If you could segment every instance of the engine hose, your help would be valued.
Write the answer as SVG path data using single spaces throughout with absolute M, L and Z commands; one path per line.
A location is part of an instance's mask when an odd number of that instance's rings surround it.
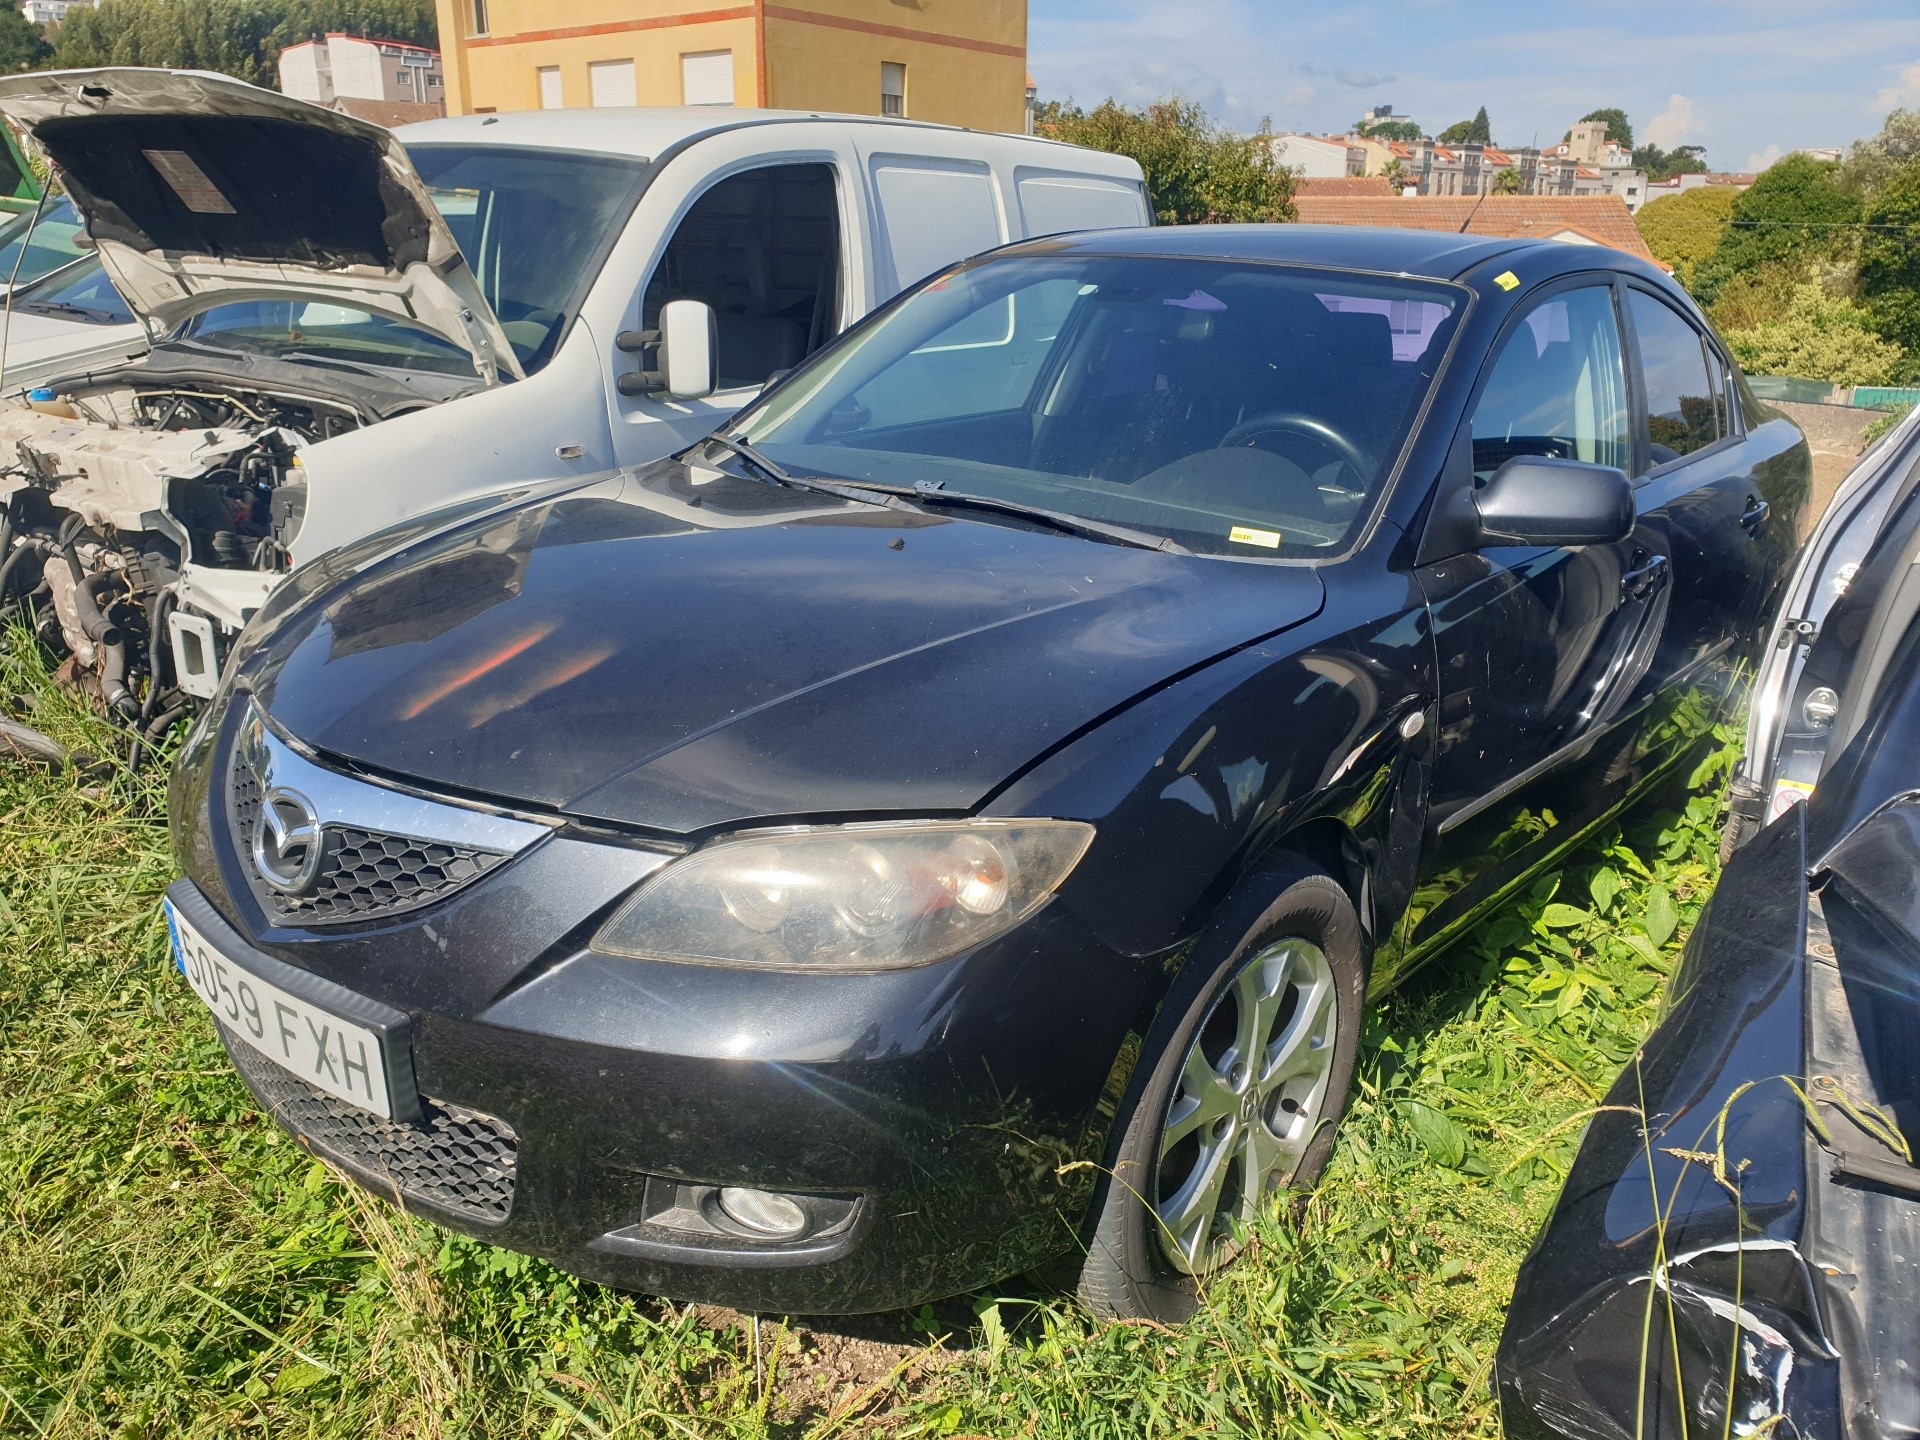
M 139 715 L 139 704 L 125 685 L 127 658 L 123 641 L 102 642 L 99 680 L 102 699 L 112 709 L 130 721 L 136 721 Z
M 37 552 L 38 547 L 24 538 L 0 564 L 0 603 L 4 603 L 8 587 L 16 567 L 24 557 Z
M 165 622 L 168 608 L 175 598 L 170 591 L 161 590 L 156 592 L 148 607 L 148 686 L 145 698 L 140 710 L 140 721 L 143 725 L 150 721 L 162 689 L 162 660 L 165 647 Z
M 128 768 L 130 772 L 137 772 L 146 753 L 154 749 L 165 734 L 186 715 L 188 706 L 179 703 L 163 713 L 136 734 L 129 751 Z
M 73 542 L 70 537 L 63 544 L 63 552 L 74 577 L 73 603 L 84 634 L 98 645 L 110 647 L 121 643 L 121 632 L 100 609 L 81 565 Z

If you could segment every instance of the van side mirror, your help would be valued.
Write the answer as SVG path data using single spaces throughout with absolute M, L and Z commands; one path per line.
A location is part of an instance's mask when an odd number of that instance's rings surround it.
M 1636 516 L 1632 486 L 1626 475 L 1617 468 L 1570 460 L 1519 455 L 1504 462 L 1485 485 L 1471 495 L 1481 545 L 1573 546 L 1618 543 L 1633 534 Z
M 708 304 L 696 300 L 674 300 L 662 306 L 659 331 L 621 331 L 614 344 L 623 353 L 655 352 L 655 367 L 621 375 L 616 385 L 621 395 L 632 396 L 663 393 L 677 400 L 703 399 L 718 389 L 716 316 Z

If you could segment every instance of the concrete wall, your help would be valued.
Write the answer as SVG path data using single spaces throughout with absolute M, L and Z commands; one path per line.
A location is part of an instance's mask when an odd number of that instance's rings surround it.
M 726 50 L 734 53 L 735 105 L 880 114 L 880 67 L 885 61 L 907 65 L 907 116 L 1014 133 L 1025 127 L 1026 0 L 767 0 L 699 5 L 662 0 L 569 0 L 563 11 L 548 0 L 486 0 L 487 32 L 474 34 L 474 0 L 437 0 L 450 114 L 539 108 L 541 68 L 557 67 L 567 107 L 589 105 L 589 66 L 598 61 L 632 60 L 640 105 L 681 104 L 681 55 Z

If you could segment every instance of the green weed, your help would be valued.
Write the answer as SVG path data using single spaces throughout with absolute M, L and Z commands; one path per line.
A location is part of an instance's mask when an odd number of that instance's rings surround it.
M 1297 1212 L 1255 1226 L 1244 1261 L 1209 1287 L 1201 1313 L 1186 1328 L 1098 1324 L 1058 1295 L 1012 1285 L 963 1309 L 814 1329 L 667 1304 L 606 1290 L 524 1257 L 446 1235 L 338 1182 L 259 1116 L 170 960 L 156 903 L 170 877 L 158 772 L 54 773 L 0 762 L 0 1325 L 0 1434 L 78 1439 L 163 1436 L 818 1437 L 860 1435 L 1393 1437 L 1495 1434 L 1488 1369 L 1517 1264 L 1551 1205 L 1588 1115 L 1652 1023 L 1667 972 L 1713 880 L 1715 802 L 1709 797 L 1598 844 L 1508 906 L 1370 1018 L 1352 1112 L 1330 1175 Z M 50 690 L 38 662 L 17 639 L 0 657 L 0 693 L 32 696 L 32 724 L 99 756 L 119 749 L 105 727 Z

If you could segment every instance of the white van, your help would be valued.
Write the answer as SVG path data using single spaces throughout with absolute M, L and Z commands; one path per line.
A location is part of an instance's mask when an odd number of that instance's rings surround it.
M 53 163 L 115 288 L 145 328 L 146 352 L 129 360 L 123 336 L 91 356 L 8 370 L 0 414 L 0 486 L 10 547 L 31 552 L 0 574 L 0 601 L 44 575 L 65 641 L 111 703 L 211 694 L 226 642 L 292 566 L 405 519 L 508 487 L 654 460 L 691 442 L 874 306 L 956 260 L 1012 240 L 1064 231 L 1151 223 L 1141 172 L 1134 161 L 1053 142 L 892 120 L 709 107 L 538 112 L 445 119 L 392 132 L 218 75 L 134 69 L 19 74 L 0 81 L 0 108 Z M 148 624 L 172 636 L 173 673 L 140 684 Z

